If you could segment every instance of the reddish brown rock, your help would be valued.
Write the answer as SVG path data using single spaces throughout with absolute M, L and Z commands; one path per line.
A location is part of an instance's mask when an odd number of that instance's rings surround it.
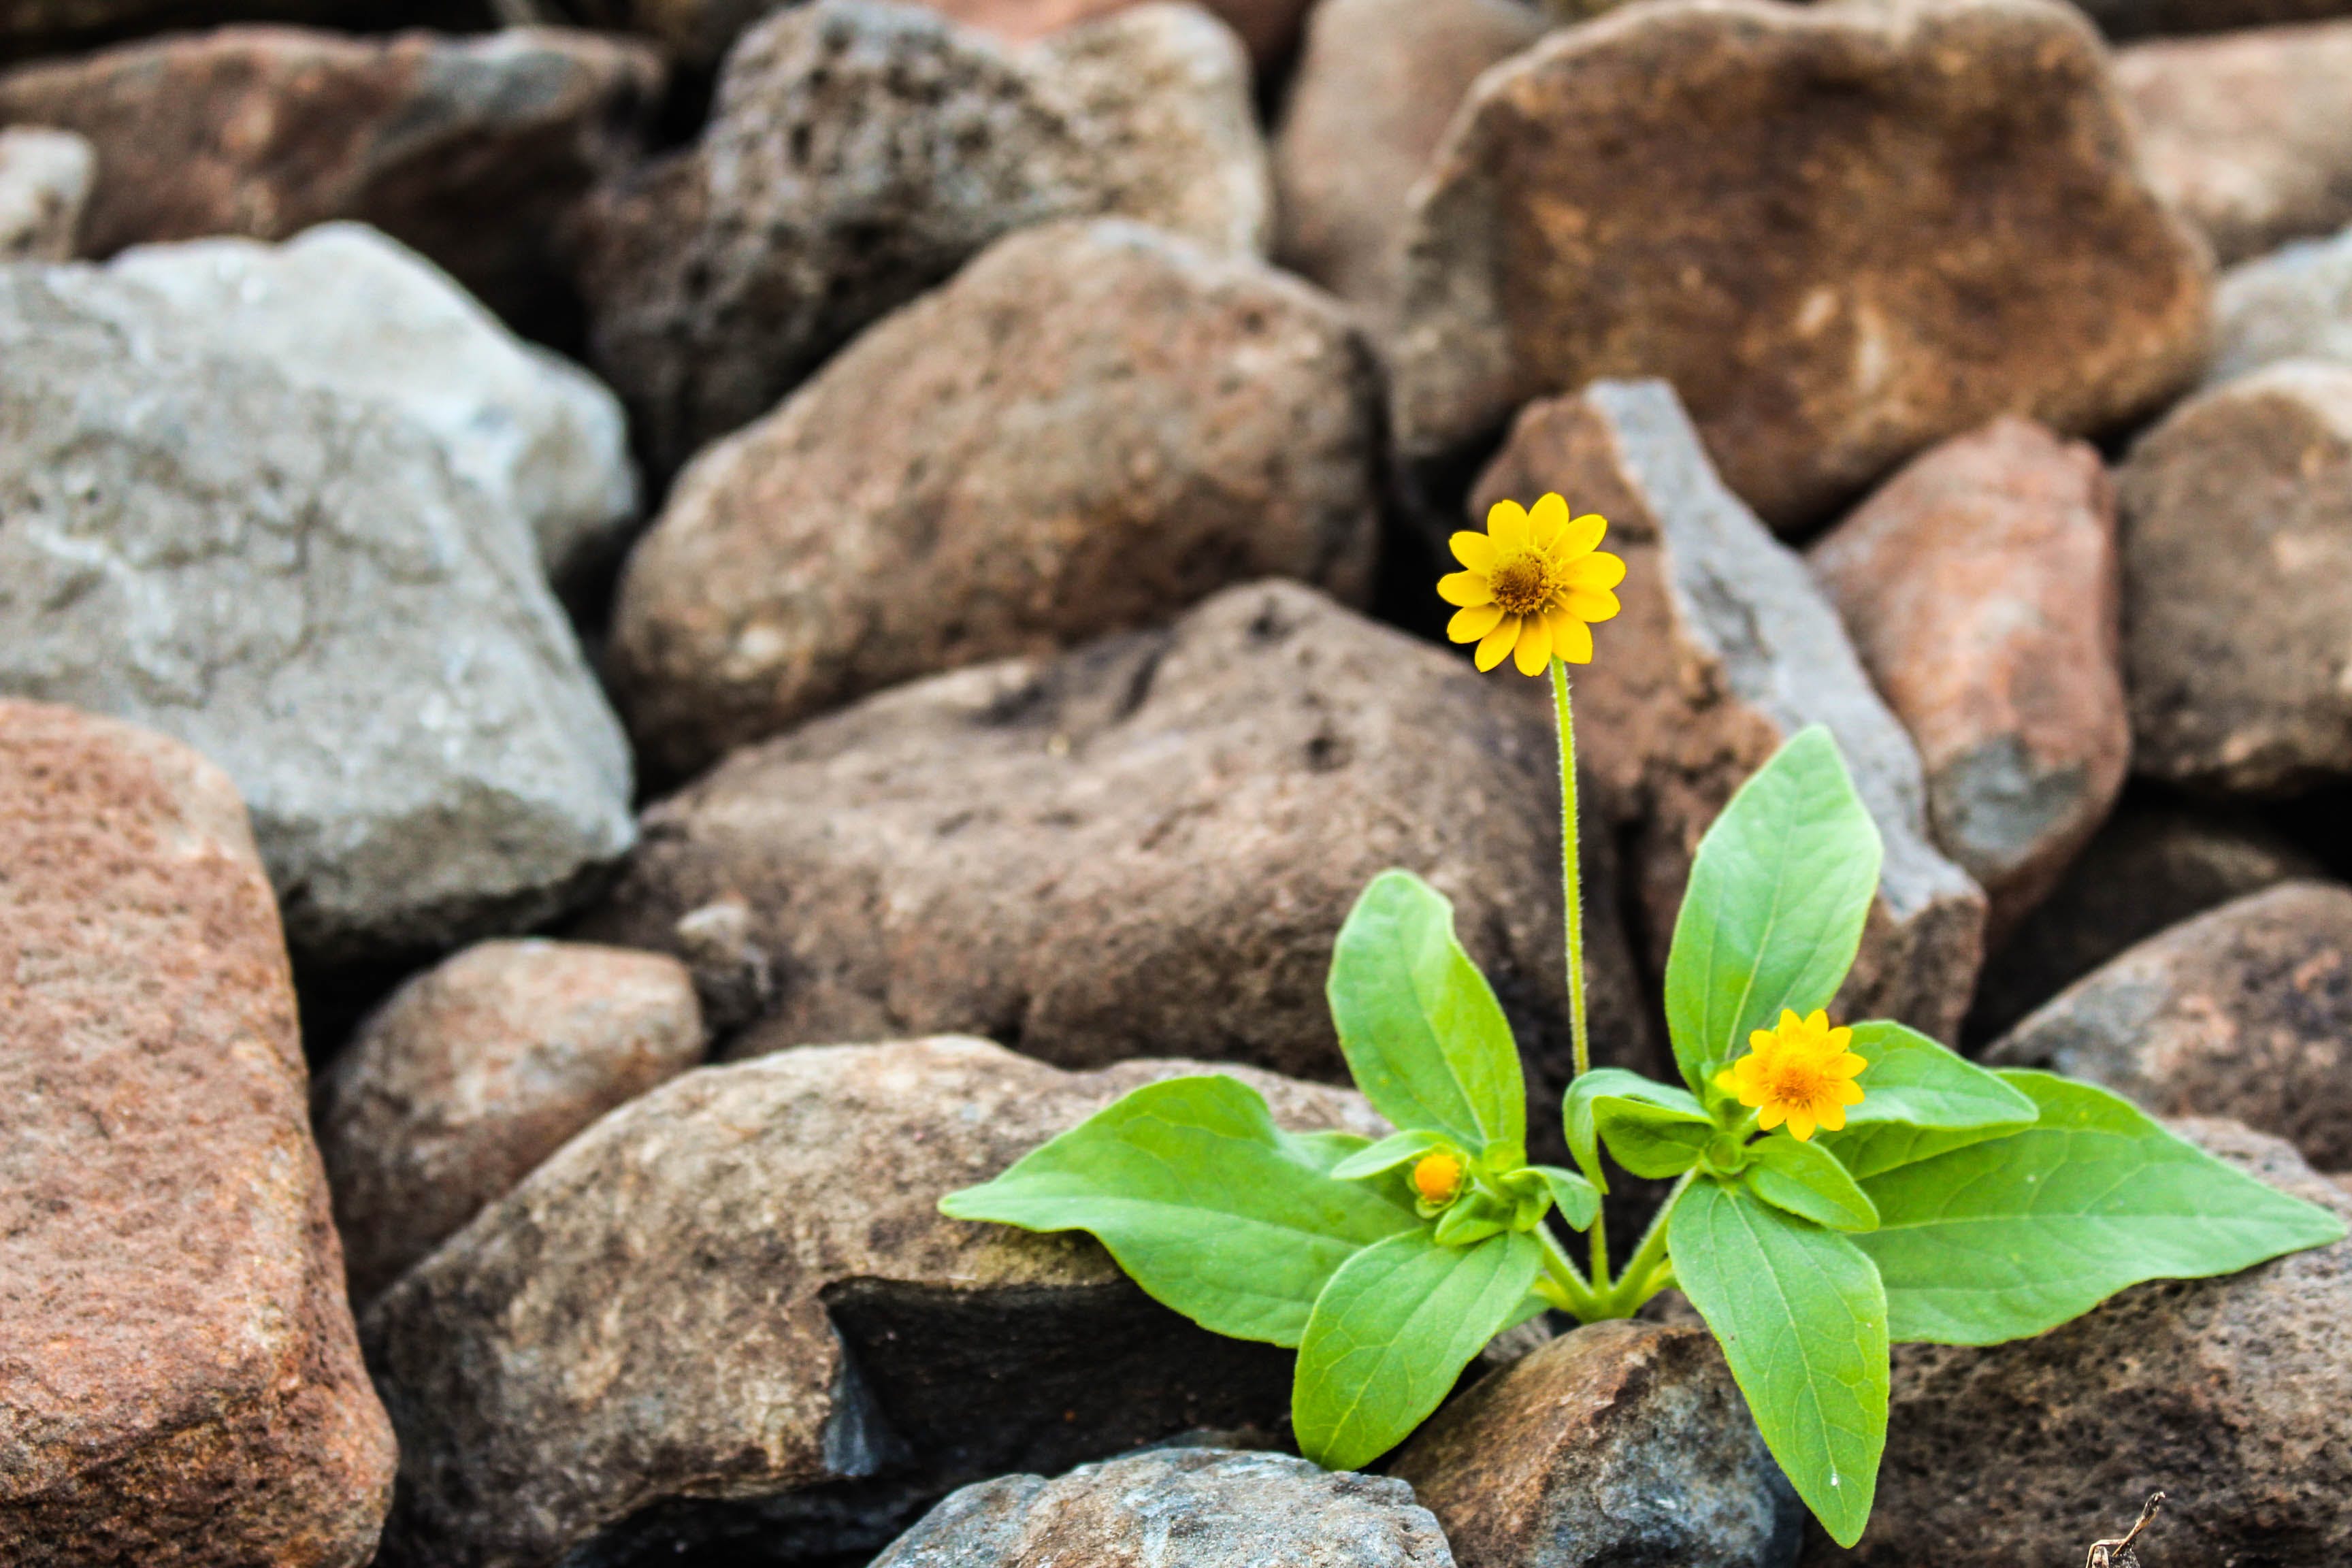
M 1370 350 L 1329 301 L 1258 260 L 1219 256 L 1136 224 L 1100 222 L 1040 226 L 1005 239 L 944 287 L 870 330 L 772 415 L 709 450 L 679 479 L 662 517 L 629 559 L 616 607 L 610 668 L 632 730 L 656 769 L 675 777 L 814 713 L 912 678 L 1013 654 L 1042 654 L 1095 635 L 1157 623 L 1232 582 L 1286 574 L 1360 602 L 1370 592 L 1379 388 Z
M 1865 668 L 1917 746 L 1926 771 L 1929 829 L 1938 847 L 1980 883 L 1989 899 L 1988 942 L 1994 946 L 2046 894 L 2108 813 L 2126 774 L 2130 737 L 2120 665 L 2119 580 L 2113 495 L 2097 452 L 2027 421 L 2008 418 L 1923 453 L 1807 552 L 1813 574 L 1832 600 Z
M 692 976 L 667 954 L 534 940 L 481 942 L 407 983 L 365 1022 L 318 1084 L 314 1114 L 354 1300 L 362 1304 L 598 1117 L 698 1062 L 705 1037 Z
M 149 731 L 44 704 L 0 701 L 0 1561 L 29 1565 L 166 1563 L 197 1568 L 355 1568 L 370 1560 L 391 1496 L 391 1432 L 358 1355 L 325 1185 L 304 1114 L 305 1070 L 277 910 L 233 784 L 193 751 Z
M 1447 455 L 1501 427 L 1523 402 L 1611 376 L 1660 375 L 1676 384 L 1730 487 L 1779 529 L 1815 520 L 1916 450 L 2008 411 L 2080 434 L 2127 424 L 2195 377 L 2206 349 L 2210 265 L 2200 246 L 2140 181 L 2101 42 L 2074 8 L 2051 0 L 1936 0 L 1881 5 L 1784 5 L 1763 0 L 1654 0 L 1558 33 L 1478 81 L 1416 197 L 1393 351 L 1397 441 L 1411 458 Z

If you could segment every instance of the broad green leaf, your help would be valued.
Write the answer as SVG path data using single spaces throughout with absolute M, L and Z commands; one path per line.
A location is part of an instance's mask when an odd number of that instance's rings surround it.
M 1376 1110 L 1401 1129 L 1443 1132 L 1469 1152 L 1481 1153 L 1498 1142 L 1524 1145 L 1526 1129 L 1523 1073 L 1507 1022 L 1486 981 L 1455 940 L 1451 903 L 1415 876 L 1393 869 L 1376 877 L 1356 902 L 1337 941 L 1327 994 L 1343 1051 L 1357 1083 Z
M 1868 1521 L 1885 1433 L 1890 1394 L 1886 1301 L 1872 1261 L 1848 1238 L 1790 1215 L 1716 1180 L 1700 1180 L 1683 1194 L 1670 1219 L 1669 1248 L 1678 1283 L 1717 1336 L 1767 1445 L 1801 1498 L 1840 1545 L 1853 1546 Z
M 1415 1162 L 1429 1152 L 1450 1146 L 1450 1141 L 1441 1134 L 1420 1129 L 1410 1129 L 1391 1134 L 1352 1153 L 1331 1167 L 1330 1174 L 1341 1180 L 1358 1180 L 1375 1176 Z
M 950 1194 L 938 1205 L 952 1218 L 1008 1224 L 1034 1231 L 1091 1231 L 1147 1294 L 1215 1332 L 1286 1346 L 1297 1345 L 1321 1289 L 1343 1262 L 1367 1245 L 1422 1226 L 1411 1208 L 1370 1184 L 1331 1179 L 1329 1168 L 1364 1142 L 1359 1138 L 1288 1135 L 1275 1125 L 1259 1092 L 1227 1076 L 1171 1079 L 1139 1088 L 1032 1152 L 990 1183 Z
M 1853 1049 L 1872 1063 L 1854 1081 L 1864 1089 L 1864 1101 L 1848 1109 L 1845 1131 L 1822 1133 L 1819 1139 L 1859 1179 L 2032 1124 L 2038 1112 L 2033 1101 L 1994 1073 L 1975 1066 L 1926 1036 L 1889 1020 L 1853 1024 Z M 1921 1136 L 1921 1130 L 1934 1130 L 1937 1136 Z
M 2037 1104 L 2040 1121 L 2021 1131 L 1892 1169 L 1863 1183 L 1880 1213 L 1880 1229 L 1854 1239 L 1876 1262 L 1886 1285 L 1894 1336 L 1900 1340 L 1983 1345 L 2038 1333 L 2071 1320 L 2128 1285 L 2157 1278 L 2198 1278 L 2231 1272 L 2284 1253 L 2336 1241 L 2346 1231 L 2335 1215 L 2244 1174 L 2165 1131 L 2136 1108 L 2105 1090 L 2042 1073 L 2010 1070 L 2000 1075 Z
M 1710 1137 L 1715 1128 L 1698 1100 L 1682 1087 L 1662 1084 L 1623 1068 L 1594 1068 L 1575 1079 L 1563 1100 L 1564 1131 L 1572 1154 L 1601 1193 L 1609 1190 L 1597 1154 L 1601 1106 L 1609 1104 L 1613 1113 L 1631 1117 L 1639 1107 L 1658 1111 L 1657 1126 L 1690 1128 L 1704 1123 Z M 1677 1173 L 1691 1163 L 1686 1160 L 1666 1174 Z
M 1550 1165 L 1530 1167 L 1543 1177 L 1554 1205 L 1564 1221 L 1572 1230 L 1588 1230 L 1600 1212 L 1601 1195 L 1599 1189 L 1580 1174 Z
M 1433 1240 L 1445 1247 L 1464 1247 L 1510 1229 L 1513 1209 L 1499 1205 L 1479 1194 L 1458 1202 L 1439 1215 L 1432 1233 Z
M 1875 1208 L 1838 1158 L 1816 1143 L 1801 1142 L 1789 1135 L 1768 1135 L 1747 1147 L 1756 1163 L 1744 1175 L 1744 1184 L 1760 1199 L 1827 1228 L 1842 1231 L 1867 1231 L 1879 1223 Z
M 1882 850 L 1876 827 L 1855 793 L 1829 731 L 1815 725 L 1794 737 L 1738 792 L 1700 843 L 1675 928 L 1666 970 L 1665 998 L 1671 1040 L 1684 1078 L 1693 1091 L 1703 1094 L 1708 1072 L 1746 1047 L 1750 1031 L 1773 1025 L 1784 1007 L 1804 1016 L 1829 1004 L 1853 963 L 1878 880 Z
M 1358 1469 L 1404 1439 L 1450 1392 L 1462 1370 L 1495 1333 L 1523 1317 L 1540 1259 L 1540 1244 L 1525 1232 L 1499 1235 L 1464 1250 L 1442 1247 L 1418 1229 L 1370 1246 L 1343 1264 L 1318 1300 L 1299 1350 L 1293 1399 L 1294 1429 L 1303 1455 L 1331 1470 Z

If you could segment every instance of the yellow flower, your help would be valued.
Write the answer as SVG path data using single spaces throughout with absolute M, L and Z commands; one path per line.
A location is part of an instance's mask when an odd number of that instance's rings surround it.
M 1411 1180 L 1416 1192 L 1426 1203 L 1441 1205 L 1454 1197 L 1459 1187 L 1463 1171 L 1461 1161 L 1452 1153 L 1440 1151 L 1424 1156 L 1412 1168 Z
M 1717 1076 L 1717 1083 L 1744 1106 L 1760 1110 L 1758 1126 L 1768 1131 L 1786 1121 L 1790 1133 L 1801 1142 L 1810 1140 L 1817 1127 L 1840 1131 L 1846 1125 L 1845 1107 L 1862 1103 L 1865 1093 L 1853 1079 L 1869 1065 L 1864 1058 L 1851 1051 L 1852 1029 L 1830 1027 L 1825 1011 L 1818 1009 L 1803 1019 L 1784 1008 L 1776 1029 L 1751 1032 L 1751 1052 Z
M 1490 670 L 1511 654 L 1523 675 L 1539 675 L 1554 656 L 1568 663 L 1590 663 L 1593 647 L 1590 625 L 1614 617 L 1621 607 L 1612 591 L 1625 576 L 1625 563 L 1614 554 L 1596 551 L 1608 525 L 1597 513 L 1572 518 L 1564 499 L 1554 492 L 1539 499 L 1531 510 L 1507 500 L 1489 509 L 1486 533 L 1461 531 L 1452 535 L 1451 550 L 1465 570 L 1444 576 L 1437 585 L 1440 597 L 1459 607 L 1447 627 L 1451 641 L 1478 644 L 1474 659 L 1479 670 Z

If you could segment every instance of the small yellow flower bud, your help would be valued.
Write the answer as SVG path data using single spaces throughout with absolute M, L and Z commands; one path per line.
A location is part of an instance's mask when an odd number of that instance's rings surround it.
M 1441 1205 L 1450 1200 L 1459 1189 L 1463 1172 L 1461 1162 L 1454 1154 L 1440 1151 L 1423 1156 L 1413 1167 L 1411 1179 L 1414 1189 L 1425 1202 Z

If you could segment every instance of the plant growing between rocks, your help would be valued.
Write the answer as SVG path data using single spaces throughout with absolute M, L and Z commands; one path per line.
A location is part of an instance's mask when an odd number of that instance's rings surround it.
M 1738 792 L 1699 846 L 1666 963 L 1664 1001 L 1679 1084 L 1591 1066 L 1584 1005 L 1573 721 L 1567 665 L 1592 658 L 1591 625 L 1613 617 L 1624 563 L 1598 549 L 1607 524 L 1549 494 L 1529 510 L 1505 501 L 1452 543 L 1463 569 L 1438 584 L 1478 666 L 1551 677 L 1560 739 L 1566 963 L 1576 1072 L 1561 1112 L 1577 1171 L 1528 1163 L 1524 1081 L 1512 1033 L 1490 986 L 1455 939 L 1448 900 L 1407 870 L 1385 871 L 1368 886 L 1339 934 L 1327 992 L 1346 1061 L 1367 1100 L 1399 1130 L 1382 1140 L 1279 1131 L 1256 1091 L 1224 1075 L 1184 1077 L 1138 1089 L 991 1180 L 940 1201 L 951 1217 L 1093 1234 L 1147 1293 L 1213 1331 L 1297 1349 L 1292 1417 L 1301 1453 L 1334 1469 L 1377 1460 L 1433 1411 L 1492 1336 L 1549 1308 L 1587 1322 L 1631 1316 L 1662 1289 L 1680 1288 L 1714 1331 L 1770 1451 L 1833 1539 L 1852 1546 L 1867 1523 L 1886 1429 L 1892 1341 L 1986 1345 L 2043 1332 L 2147 1279 L 2213 1276 L 2343 1237 L 2336 1217 L 2222 1164 L 2108 1092 L 2039 1071 L 1986 1071 L 1904 1025 L 1879 1019 L 1834 1027 L 1827 1013 L 1854 959 L 1880 872 L 1881 839 L 1826 729 L 1800 732 Z M 1675 1185 L 1621 1267 L 1614 1265 L 1601 1214 L 1605 1152 L 1620 1169 Z M 1546 1218 L 1554 1213 L 1587 1240 L 1581 1267 Z

